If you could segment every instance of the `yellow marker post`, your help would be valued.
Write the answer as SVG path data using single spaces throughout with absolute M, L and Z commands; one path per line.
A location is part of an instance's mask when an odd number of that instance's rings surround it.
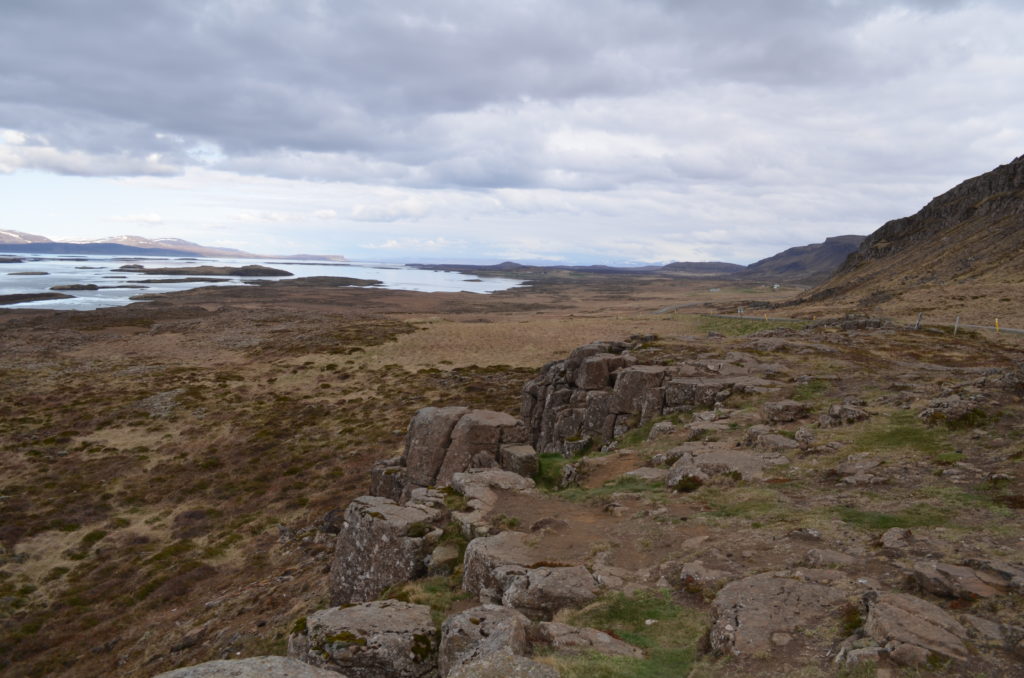
M 999 320 L 997 317 L 995 320 L 995 329 L 998 334 L 1000 331 Z

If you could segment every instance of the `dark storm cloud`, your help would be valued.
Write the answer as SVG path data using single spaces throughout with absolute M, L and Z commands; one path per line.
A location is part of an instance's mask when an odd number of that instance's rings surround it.
M 956 8 L 956 2 L 826 2 L 819 0 L 767 0 L 731 3 L 604 0 L 485 3 L 450 0 L 446 2 L 202 1 L 14 0 L 0 10 L 0 126 L 39 136 L 58 151 L 143 157 L 160 153 L 160 162 L 181 165 L 196 162 L 190 150 L 203 143 L 220 148 L 225 168 L 304 178 L 351 179 L 376 170 L 383 180 L 414 185 L 519 186 L 563 183 L 585 187 L 632 180 L 628 176 L 583 178 L 570 171 L 554 175 L 544 141 L 574 101 L 639 97 L 709 85 L 753 84 L 771 87 L 838 87 L 897 74 L 907 66 L 863 57 L 850 31 L 880 13 L 904 6 L 933 12 Z M 532 103 L 547 102 L 547 118 L 522 112 Z M 672 176 L 672 161 L 663 167 Z

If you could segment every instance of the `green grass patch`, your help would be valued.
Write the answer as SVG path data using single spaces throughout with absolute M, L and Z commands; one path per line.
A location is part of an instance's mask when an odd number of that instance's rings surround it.
M 948 438 L 940 429 L 930 428 L 921 423 L 911 412 L 901 411 L 891 415 L 888 422 L 871 425 L 854 440 L 854 446 L 861 451 L 904 449 L 911 449 L 933 455 L 938 455 L 952 451 Z
M 643 592 L 632 596 L 616 593 L 572 616 L 570 623 L 599 629 L 644 649 L 647 657 L 639 659 L 591 654 L 579 656 L 555 656 L 548 658 L 565 678 L 667 678 L 687 675 L 696 657 L 699 641 L 705 630 L 706 621 L 702 612 L 675 604 L 667 593 Z
M 727 336 L 746 336 L 761 331 L 781 327 L 800 329 L 807 325 L 807 322 L 795 322 L 777 321 L 752 318 L 725 318 L 706 316 L 702 316 L 698 326 L 699 330 L 705 332 L 715 332 Z
M 461 576 L 457 575 L 430 577 L 394 586 L 382 593 L 381 599 L 393 599 L 415 604 L 430 606 L 433 621 L 439 628 L 441 623 L 449 615 L 454 602 L 466 599 L 471 595 L 461 589 Z
M 575 502 L 585 502 L 605 499 L 616 493 L 643 493 L 654 499 L 666 495 L 667 488 L 661 483 L 652 483 L 639 478 L 627 477 L 620 477 L 597 488 L 590 488 L 570 487 L 558 492 L 559 496 L 567 500 Z
M 849 507 L 838 507 L 834 510 L 841 520 L 849 524 L 867 529 L 878 530 L 886 530 L 892 528 L 905 528 L 939 526 L 946 525 L 949 521 L 949 511 L 925 504 L 918 504 L 909 508 L 890 513 L 867 511 Z
M 560 482 L 563 467 L 572 460 L 559 454 L 547 453 L 538 456 L 538 471 L 534 478 L 537 486 L 544 490 L 553 491 L 557 490 Z
M 792 399 L 803 402 L 817 400 L 829 390 L 831 385 L 827 380 L 819 379 L 812 379 L 808 381 L 800 384 L 794 389 Z
M 767 524 L 795 521 L 801 512 L 795 508 L 783 494 L 770 488 L 738 486 L 733 488 L 703 487 L 693 494 L 693 498 L 707 505 L 710 515 L 717 518 L 736 518 L 754 520 L 761 524 Z

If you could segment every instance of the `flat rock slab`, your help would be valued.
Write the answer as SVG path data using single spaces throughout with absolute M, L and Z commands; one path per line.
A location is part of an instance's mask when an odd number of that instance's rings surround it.
M 927 601 L 907 594 L 870 592 L 863 598 L 869 612 L 864 626 L 865 633 L 877 642 L 895 652 L 905 645 L 912 647 L 897 654 L 907 659 L 906 663 L 911 663 L 922 654 L 912 649 L 917 648 L 929 653 L 935 653 L 951 659 L 962 660 L 967 657 L 967 649 L 964 643 L 967 633 L 963 626 L 941 608 Z
M 710 643 L 713 651 L 741 656 L 764 656 L 770 654 L 779 639 L 814 626 L 824 618 L 836 612 L 848 595 L 839 587 L 775 573 L 764 573 L 729 583 L 719 591 L 712 604 L 714 620 L 710 633 Z
M 734 476 L 738 479 L 749 480 L 758 480 L 764 478 L 764 469 L 774 466 L 789 464 L 789 458 L 774 452 L 759 452 L 709 445 L 702 448 L 694 446 L 691 451 L 683 452 L 669 470 L 665 483 L 672 489 L 688 489 L 680 484 L 688 480 L 697 487 L 715 476 Z
M 913 577 L 924 590 L 939 596 L 969 600 L 993 597 L 1000 594 L 999 586 L 1002 582 L 999 578 L 993 575 L 967 567 L 932 561 L 921 561 L 914 564 Z
M 233 660 L 216 660 L 159 674 L 153 678 L 346 678 L 335 671 L 319 668 L 295 659 L 276 656 L 268 656 Z
M 460 524 L 463 535 L 467 538 L 485 535 L 491 530 L 486 518 L 495 506 L 498 500 L 497 490 L 525 493 L 533 492 L 535 485 L 533 480 L 511 471 L 496 469 L 473 469 L 468 471 L 454 474 L 451 479 L 451 488 L 466 498 L 469 510 L 452 513 L 453 519 Z
M 289 639 L 289 656 L 343 673 L 351 678 L 436 678 L 437 674 L 438 638 L 429 607 L 392 600 L 385 600 L 320 610 L 308 616 L 306 634 L 294 634 Z
M 541 622 L 534 627 L 532 641 L 550 646 L 555 652 L 572 653 L 588 653 L 595 652 L 601 654 L 634 658 L 644 657 L 642 650 L 597 629 L 573 626 L 555 622 Z
M 624 472 L 623 477 L 628 478 L 633 478 L 652 483 L 660 483 L 665 482 L 668 474 L 668 469 L 649 467 L 642 467 L 625 473 Z

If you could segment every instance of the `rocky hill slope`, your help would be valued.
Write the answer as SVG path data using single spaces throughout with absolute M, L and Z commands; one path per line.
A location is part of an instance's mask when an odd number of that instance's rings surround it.
M 849 255 L 856 251 L 866 237 L 857 235 L 845 235 L 827 238 L 824 242 L 790 248 L 777 254 L 749 265 L 740 274 L 745 277 L 768 281 L 800 282 L 806 284 L 815 284 L 827 279 L 831 275 L 844 263 Z
M 964 182 L 937 197 L 912 216 L 890 221 L 869 236 L 830 279 L 804 298 L 805 303 L 826 302 L 829 306 L 873 308 L 892 314 L 940 314 L 950 323 L 957 314 L 991 325 L 994 318 L 1019 314 L 1020 301 L 1024 298 L 1024 155 L 1007 164 Z

